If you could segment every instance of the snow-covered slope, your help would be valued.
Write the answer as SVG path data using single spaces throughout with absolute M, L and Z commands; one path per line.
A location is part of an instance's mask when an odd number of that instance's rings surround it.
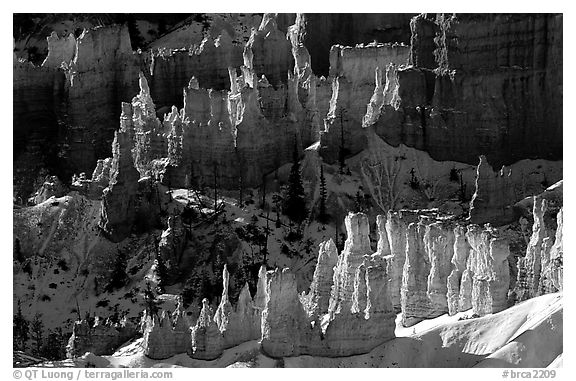
M 127 344 L 118 350 L 114 355 L 101 357 L 88 354 L 79 359 L 60 362 L 61 366 L 134 367 L 320 367 L 395 367 L 399 368 L 418 367 L 527 367 L 534 368 L 562 366 L 563 341 L 563 293 L 555 293 L 534 298 L 521 303 L 499 313 L 478 318 L 470 318 L 466 312 L 451 316 L 446 315 L 422 322 L 409 328 L 396 327 L 397 338 L 383 344 L 366 354 L 341 358 L 328 358 L 305 356 L 277 359 L 272 359 L 262 354 L 256 341 L 247 342 L 225 351 L 221 357 L 212 361 L 195 360 L 183 353 L 165 360 L 155 361 L 144 356 L 140 339 Z

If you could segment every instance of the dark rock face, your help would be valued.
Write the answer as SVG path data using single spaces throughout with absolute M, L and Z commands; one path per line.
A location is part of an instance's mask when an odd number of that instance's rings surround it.
M 237 132 L 238 147 L 246 153 L 238 154 L 232 143 L 219 167 L 233 162 L 233 174 L 242 171 L 253 180 L 287 161 L 295 134 L 302 149 L 321 138 L 321 155 L 329 162 L 335 161 L 342 145 L 349 156 L 366 147 L 362 121 L 374 90 L 374 66 L 393 77 L 396 99 L 393 104 L 386 104 L 369 125 L 390 145 L 404 144 L 426 151 L 436 160 L 451 160 L 475 164 L 482 153 L 495 168 L 527 158 L 562 159 L 562 15 L 544 14 L 419 15 L 333 14 L 266 15 L 244 44 L 230 36 L 232 29 L 223 24 L 216 27 L 198 45 L 186 48 L 133 52 L 128 27 L 115 25 L 88 30 L 76 36 L 50 36 L 48 57 L 41 68 L 14 60 L 15 189 L 24 198 L 34 190 L 33 179 L 43 168 L 66 183 L 73 173 L 91 172 L 99 159 L 110 156 L 110 147 L 123 101 L 128 101 L 137 91 L 139 71 L 146 75 L 159 118 L 173 106 L 184 107 L 182 89 L 187 87 L 193 75 L 197 81 L 197 90 L 217 89 L 202 99 L 187 98 L 201 103 L 196 108 L 204 115 L 191 119 L 199 122 L 198 135 L 215 135 L 204 126 L 208 122 L 223 123 L 226 137 Z M 253 119 L 238 120 L 238 103 L 230 102 L 231 111 L 227 110 L 227 89 L 234 94 L 240 90 L 242 102 Z M 374 44 L 338 49 L 331 53 L 332 44 L 369 43 L 373 41 L 407 43 L 391 49 Z M 262 151 L 262 146 L 241 147 L 246 138 L 264 142 L 266 160 L 252 160 L 254 153 Z M 259 91 L 257 95 L 238 89 L 234 78 L 241 72 L 249 88 Z M 202 159 L 194 170 L 204 176 L 213 176 L 214 169 Z M 222 183 L 238 185 L 234 175 L 222 173 Z M 255 72 L 258 83 L 244 75 L 242 65 Z M 392 62 L 399 67 L 391 71 L 384 66 Z M 182 166 L 174 177 L 190 171 Z M 407 49 L 406 61 L 396 62 L 395 57 L 403 57 Z M 200 150 L 213 146 L 202 141 Z M 328 80 L 314 77 L 329 74 Z M 205 159 L 214 162 L 210 152 Z
M 510 168 L 502 167 L 501 171 L 493 171 L 484 156 L 481 156 L 479 164 L 477 168 L 476 189 L 470 204 L 470 222 L 476 224 L 491 223 L 494 227 L 515 221 L 516 217 L 513 207 L 515 200 L 514 186 L 511 179 Z
M 402 42 L 408 44 L 410 40 L 410 31 L 409 22 L 413 14 L 361 14 L 305 14 L 301 17 L 296 19 L 296 23 L 302 31 L 302 41 L 312 56 L 312 69 L 315 74 L 327 76 L 329 69 L 329 53 L 332 46 L 337 44 L 346 45 L 354 45 L 360 43 L 383 42 Z
M 39 68 L 28 62 L 19 62 L 14 57 L 13 70 L 13 138 L 14 184 L 16 195 L 24 199 L 34 191 L 34 178 L 44 169 L 62 179 L 64 172 L 56 169 L 62 164 L 58 154 L 62 140 L 56 111 L 62 95 L 61 88 L 65 79 L 63 73 L 51 68 Z
M 447 16 L 449 15 L 419 15 L 411 21 L 412 35 L 410 60 L 414 68 L 399 71 L 401 105 L 400 116 L 377 129 L 378 133 L 392 145 L 404 143 L 426 151 L 436 160 L 454 160 L 473 164 L 479 155 L 484 154 L 492 164 L 498 167 L 526 158 L 543 158 L 558 161 L 562 156 L 562 16 L 553 14 L 513 15 L 496 15 L 492 14 Z

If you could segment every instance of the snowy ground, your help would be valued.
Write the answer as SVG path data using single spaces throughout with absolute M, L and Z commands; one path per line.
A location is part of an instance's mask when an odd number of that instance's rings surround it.
M 95 356 L 90 353 L 79 359 L 45 364 L 55 366 L 85 366 L 89 364 L 99 367 L 275 367 L 395 367 L 400 368 L 423 367 L 522 367 L 526 368 L 563 367 L 563 293 L 553 293 L 528 300 L 499 313 L 478 318 L 468 318 L 469 311 L 452 316 L 445 315 L 419 323 L 409 328 L 401 327 L 397 318 L 396 338 L 377 347 L 368 354 L 339 358 L 330 358 L 303 356 L 279 359 L 272 359 L 260 353 L 257 341 L 250 341 L 229 349 L 218 359 L 211 361 L 194 360 L 184 353 L 165 360 L 152 360 L 143 355 L 141 339 L 128 343 L 111 356 Z

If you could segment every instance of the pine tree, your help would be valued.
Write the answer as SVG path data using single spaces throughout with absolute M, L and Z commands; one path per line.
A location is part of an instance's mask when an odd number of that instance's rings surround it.
M 165 283 L 167 276 L 167 269 L 164 260 L 161 255 L 159 250 L 157 248 L 156 252 L 155 263 L 155 274 L 158 279 L 157 286 L 157 291 L 160 293 L 164 293 L 165 289 Z
M 153 318 L 153 316 L 158 316 L 158 312 L 159 308 L 158 305 L 159 303 L 156 297 L 156 295 L 152 289 L 150 282 L 146 282 L 146 288 L 144 291 L 144 299 L 145 309 L 148 315 Z
M 22 263 L 24 260 L 23 253 L 22 255 L 21 249 L 21 245 L 19 239 L 16 239 L 14 243 L 14 259 L 19 262 Z
M 347 151 L 345 147 L 344 128 L 344 113 L 345 113 L 344 109 L 341 109 L 339 113 L 340 123 L 340 133 L 341 131 L 339 150 L 338 154 L 339 166 L 340 174 L 344 174 L 345 160 L 345 156 L 346 158 Z
M 44 326 L 42 320 L 42 314 L 36 313 L 32 322 L 31 325 L 32 340 L 35 342 L 35 348 L 33 352 L 36 355 L 40 355 L 43 342 L 43 334 Z
M 18 350 L 25 351 L 27 342 L 29 338 L 29 323 L 24 317 L 22 313 L 20 300 L 18 300 L 18 307 L 17 312 L 13 320 L 13 346 L 14 350 Z
M 106 289 L 108 292 L 121 287 L 125 286 L 128 280 L 128 276 L 126 273 L 127 260 L 125 252 L 123 250 L 119 250 L 114 262 L 113 269 L 110 279 L 106 287 Z
M 319 218 L 321 222 L 325 222 L 327 218 L 326 207 L 327 193 L 326 182 L 323 169 L 323 165 L 321 163 L 320 172 L 320 195 Z
M 288 185 L 287 194 L 284 201 L 284 213 L 292 220 L 296 222 L 302 222 L 305 218 L 307 213 L 306 208 L 305 194 L 300 174 L 300 169 L 298 157 L 298 152 L 296 142 L 294 143 L 293 162 L 288 181 Z

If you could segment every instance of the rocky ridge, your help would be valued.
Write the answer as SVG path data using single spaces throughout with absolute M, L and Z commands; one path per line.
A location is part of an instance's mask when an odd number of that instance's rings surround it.
M 373 32 L 387 42 L 345 47 L 335 44 L 325 58 L 330 63 L 329 78 L 317 77 L 312 70 L 315 62 L 309 52 L 312 47 L 324 46 L 323 38 L 339 40 L 336 31 L 320 38 L 315 21 L 333 28 L 335 19 L 349 16 L 298 15 L 284 38 L 284 25 L 290 18 L 267 13 L 244 46 L 230 36 L 237 34 L 223 19 L 198 45 L 181 49 L 153 49 L 147 52 L 132 52 L 126 27 L 108 26 L 86 31 L 77 38 L 49 36 L 50 51 L 42 68 L 27 66 L 15 59 L 15 124 L 32 126 L 43 140 L 45 128 L 59 129 L 51 158 L 36 156 L 38 163 L 63 159 L 67 165 L 59 177 L 66 178 L 72 173 L 91 171 L 97 160 L 107 157 L 113 137 L 113 122 L 119 115 L 118 103 L 129 100 L 136 91 L 139 71 L 146 76 L 159 116 L 183 105 L 182 90 L 195 76 L 199 89 L 236 90 L 229 69 L 244 66 L 257 74 L 259 86 L 249 77 L 245 82 L 260 95 L 262 113 L 267 121 L 257 131 L 274 127 L 283 131 L 276 139 L 264 138 L 265 146 L 286 147 L 286 139 L 297 140 L 301 150 L 321 139 L 320 152 L 326 162 L 334 162 L 341 153 L 346 156 L 359 152 L 366 145 L 362 127 L 371 128 L 387 142 L 395 146 L 401 143 L 426 151 L 435 159 L 474 163 L 481 154 L 499 167 L 531 156 L 557 160 L 561 145 L 561 119 L 555 118 L 548 129 L 541 128 L 544 110 L 559 110 L 553 115 L 561 115 L 561 70 L 552 70 L 550 63 L 559 63 L 561 44 L 561 15 L 531 15 L 527 19 L 514 15 L 420 15 L 412 18 L 410 45 L 390 44 L 387 33 L 406 16 L 390 17 L 384 29 L 370 29 L 386 18 L 382 15 L 363 15 L 362 27 L 350 35 L 361 40 Z M 268 162 L 286 163 L 290 156 L 271 154 L 261 165 L 243 157 L 234 158 L 234 149 L 222 152 L 229 162 L 243 163 L 250 179 L 270 171 Z M 34 155 L 34 141 L 23 139 L 16 149 L 22 155 Z M 223 175 L 223 186 L 236 187 L 240 180 Z M 199 162 L 200 172 L 214 172 L 212 163 Z M 521 51 L 513 41 L 536 41 Z M 522 142 L 512 150 L 500 150 L 512 140 Z M 107 85 L 94 88 L 95 76 L 100 76 Z M 390 98 L 380 107 L 382 88 Z M 91 93 L 89 107 L 78 100 Z M 522 125 L 529 125 L 530 134 L 519 134 Z M 542 99 L 534 103 L 530 94 L 542 94 Z M 397 35 L 399 42 L 407 43 L 408 39 Z M 96 114 L 86 111 L 94 108 L 103 111 Z M 463 130 L 457 127 L 464 124 L 474 126 Z M 40 81 L 26 82 L 37 75 Z M 25 171 L 37 172 L 39 168 L 29 168 Z M 374 111 L 366 113 L 367 104 Z M 496 132 L 495 125 L 505 126 Z M 373 80 L 377 68 L 375 91 Z M 203 113 L 210 112 L 205 104 Z

